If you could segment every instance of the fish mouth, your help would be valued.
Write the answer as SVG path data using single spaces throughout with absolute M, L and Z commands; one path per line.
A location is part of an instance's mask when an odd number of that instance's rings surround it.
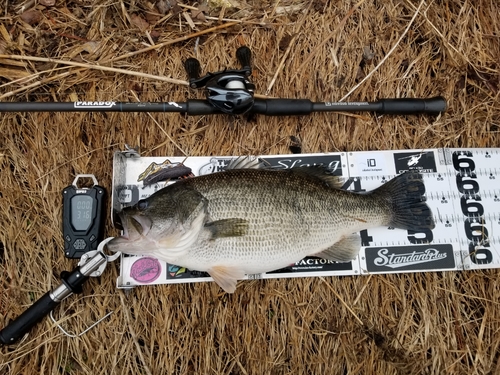
M 134 215 L 129 218 L 129 222 L 134 226 L 136 230 L 141 236 L 142 237 L 146 237 L 150 231 L 152 226 L 152 222 L 151 221 L 147 216 L 139 215 Z
M 149 248 L 151 240 L 146 236 L 151 232 L 152 222 L 148 217 L 136 214 L 134 215 L 129 215 L 120 211 L 114 220 L 115 227 L 122 230 L 121 236 L 117 236 L 107 243 L 107 248 L 111 251 L 115 252 L 119 251 L 130 254 L 142 254 L 145 248 Z
M 114 222 L 115 228 L 122 230 L 122 233 L 120 237 L 126 240 L 134 241 L 147 236 L 151 229 L 152 223 L 150 219 L 146 216 L 135 214 L 137 215 L 126 215 L 123 211 L 115 215 Z

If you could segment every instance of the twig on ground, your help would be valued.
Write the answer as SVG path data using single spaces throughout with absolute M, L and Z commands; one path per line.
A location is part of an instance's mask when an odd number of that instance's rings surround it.
M 5 58 L 20 60 L 36 61 L 41 62 L 46 62 L 64 65 L 73 66 L 90 69 L 105 71 L 116 73 L 129 75 L 156 80 L 167 82 L 180 85 L 187 86 L 188 82 L 186 81 L 160 76 L 138 72 L 131 71 L 123 69 L 85 63 L 55 59 L 32 56 L 4 55 L 0 55 L 0 59 Z M 151 47 L 157 47 L 157 45 Z

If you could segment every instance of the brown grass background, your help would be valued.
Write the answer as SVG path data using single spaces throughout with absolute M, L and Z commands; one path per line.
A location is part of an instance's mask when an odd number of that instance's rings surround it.
M 127 144 L 140 147 L 142 155 L 228 155 L 289 153 L 291 135 L 301 140 L 303 152 L 408 149 L 439 147 L 500 147 L 500 6 L 496 0 L 351 1 L 315 0 L 182 2 L 162 15 L 155 2 L 127 0 L 67 1 L 7 1 L 0 15 L 0 96 L 1 101 L 70 101 L 74 100 L 165 101 L 201 98 L 203 93 L 189 90 L 185 85 L 167 82 L 164 77 L 185 80 L 183 60 L 197 56 L 204 72 L 237 66 L 234 51 L 243 43 L 253 50 L 253 79 L 258 93 L 283 98 L 308 98 L 315 101 L 338 101 L 382 61 L 382 65 L 349 96 L 350 101 L 372 101 L 380 98 L 446 96 L 450 109 L 441 116 L 377 116 L 373 114 L 316 114 L 304 117 L 256 118 L 251 121 L 226 116 L 186 117 L 177 114 L 115 113 L 5 113 L 0 116 L 0 325 L 4 326 L 47 291 L 59 284 L 59 272 L 75 268 L 76 261 L 64 258 L 61 231 L 61 191 L 80 173 L 93 173 L 110 191 L 113 153 Z M 77 333 L 110 311 L 114 314 L 82 337 L 67 338 L 46 318 L 20 344 L 0 348 L 0 374 L 454 374 L 500 374 L 500 288 L 497 270 L 241 282 L 234 296 L 225 294 L 213 283 L 142 287 L 126 293 L 115 288 L 118 265 L 113 263 L 102 277 L 86 283 L 83 295 L 68 297 L 54 313 L 62 326 Z M 82 64 L 78 66 L 49 62 L 49 58 Z M 206 21 L 196 19 L 196 9 L 204 10 Z M 373 52 L 373 59 L 363 58 L 364 46 Z M 158 79 L 130 75 L 135 72 L 155 75 Z M 129 72 L 98 70 L 99 65 Z M 118 235 L 108 224 L 107 235 Z M 198 38 L 195 33 L 209 30 Z

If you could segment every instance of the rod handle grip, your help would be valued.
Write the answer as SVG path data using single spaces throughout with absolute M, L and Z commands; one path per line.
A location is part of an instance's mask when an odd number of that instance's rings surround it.
M 438 114 L 447 110 L 447 105 L 446 101 L 442 96 L 432 98 L 424 99 L 411 98 L 393 99 L 383 99 L 379 101 L 380 107 L 381 108 L 376 111 L 381 114 L 399 115 L 422 114 Z
M 250 111 L 256 114 L 261 114 L 269 116 L 279 116 L 302 115 L 307 115 L 313 113 L 313 103 L 308 99 L 264 99 L 262 100 L 256 99 L 253 107 Z
M 55 301 L 51 298 L 51 292 L 47 292 L 19 316 L 0 331 L 0 344 L 8 345 L 14 343 L 18 340 L 53 310 L 59 303 Z

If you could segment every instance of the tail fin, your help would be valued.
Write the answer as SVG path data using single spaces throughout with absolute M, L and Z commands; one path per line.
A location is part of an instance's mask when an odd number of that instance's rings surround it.
M 396 177 L 386 183 L 375 191 L 374 193 L 388 200 L 392 214 L 389 225 L 392 227 L 408 230 L 419 231 L 425 229 L 433 229 L 435 225 L 433 218 L 432 212 L 426 203 L 423 195 L 425 191 L 422 174 L 414 172 L 407 172 Z

